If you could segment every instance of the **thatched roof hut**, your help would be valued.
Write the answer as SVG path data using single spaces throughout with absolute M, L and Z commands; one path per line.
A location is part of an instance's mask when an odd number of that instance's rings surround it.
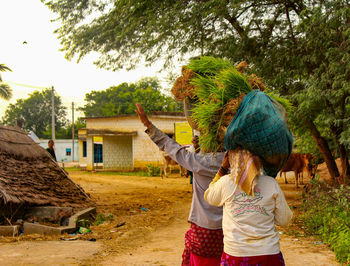
M 81 207 L 94 205 L 92 201 L 85 193 L 82 188 L 73 182 L 62 168 L 53 160 L 48 152 L 37 144 L 21 130 L 17 127 L 0 126 L 0 206 L 14 205 L 43 205 L 60 206 Z

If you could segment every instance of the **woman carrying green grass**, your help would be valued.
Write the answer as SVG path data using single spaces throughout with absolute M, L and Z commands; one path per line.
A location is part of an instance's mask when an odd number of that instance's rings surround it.
M 227 129 L 224 140 L 224 147 L 227 151 L 221 167 L 232 170 L 228 175 L 217 175 L 206 190 L 204 198 L 209 204 L 219 207 L 223 206 L 223 217 L 224 251 L 221 258 L 221 265 L 228 266 L 238 265 L 243 266 L 253 265 L 266 266 L 285 265 L 279 244 L 279 234 L 274 225 L 286 226 L 292 218 L 292 213 L 278 184 L 274 178 L 286 161 L 291 153 L 293 140 L 283 115 L 284 111 L 282 107 L 261 91 L 253 91 L 244 98 L 235 116 Z

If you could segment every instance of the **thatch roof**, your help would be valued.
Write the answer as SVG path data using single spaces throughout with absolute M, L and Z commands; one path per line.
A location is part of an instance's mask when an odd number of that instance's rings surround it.
M 0 197 L 1 205 L 10 203 L 19 204 L 41 205 L 64 206 L 76 207 L 93 205 L 93 203 L 81 188 L 71 180 L 65 171 L 54 161 L 49 153 L 43 148 L 37 144 L 19 128 L 2 126 L 0 124 Z

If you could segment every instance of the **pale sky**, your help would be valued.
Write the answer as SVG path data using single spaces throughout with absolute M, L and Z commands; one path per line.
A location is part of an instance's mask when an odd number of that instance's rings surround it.
M 12 69 L 12 72 L 1 72 L 3 81 L 9 84 L 13 91 L 13 96 L 11 100 L 7 101 L 0 99 L 0 119 L 4 114 L 9 103 L 15 103 L 17 99 L 23 98 L 27 98 L 29 93 L 33 92 L 38 89 L 16 85 L 17 84 L 22 84 L 41 87 L 49 87 L 54 86 L 57 93 L 62 99 L 63 103 L 67 108 L 69 119 L 71 116 L 71 103 L 74 102 L 76 107 L 83 106 L 85 95 L 93 90 L 104 90 L 113 85 L 117 85 L 123 82 L 133 82 L 137 81 L 143 77 L 152 77 L 156 76 L 162 80 L 165 80 L 166 75 L 165 71 L 158 73 L 162 64 L 155 65 L 150 68 L 139 67 L 138 69 L 129 72 L 125 71 L 113 72 L 96 68 L 93 63 L 94 55 L 90 55 L 82 60 L 78 65 L 75 61 L 67 61 L 64 57 L 64 52 L 60 52 L 60 42 L 57 37 L 53 32 L 60 24 L 50 22 L 58 15 L 52 13 L 47 7 L 38 0 L 0 0 L 0 21 L 1 29 L 0 34 L 1 38 L 0 45 L 0 63 L 4 64 Z M 75 113 L 75 117 L 83 115 Z M 28 44 L 22 44 L 25 40 Z

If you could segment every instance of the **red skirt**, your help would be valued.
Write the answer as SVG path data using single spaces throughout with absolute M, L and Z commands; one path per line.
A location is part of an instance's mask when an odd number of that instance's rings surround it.
M 271 255 L 252 256 L 248 257 L 237 257 L 229 255 L 224 252 L 223 253 L 221 259 L 221 261 L 220 266 L 285 266 L 283 256 L 281 252 L 279 254 Z
M 207 258 L 216 258 L 217 265 L 219 265 L 220 260 L 223 250 L 223 234 L 222 229 L 213 230 L 209 229 L 203 228 L 191 222 L 191 228 L 186 232 L 185 237 L 185 249 L 182 256 L 182 266 L 186 266 L 193 265 L 193 262 L 199 258 L 203 261 Z M 192 264 L 191 261 L 191 254 L 196 255 L 192 257 Z

